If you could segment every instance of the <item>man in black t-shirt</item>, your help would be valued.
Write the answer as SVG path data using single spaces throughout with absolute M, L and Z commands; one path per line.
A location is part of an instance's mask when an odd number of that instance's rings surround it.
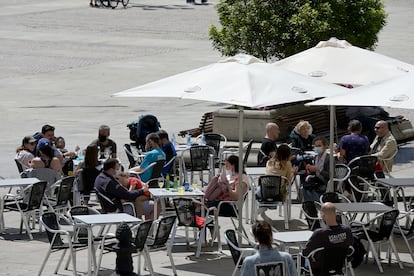
M 266 135 L 263 140 L 262 143 L 260 150 L 257 157 L 257 165 L 260 166 L 266 166 L 266 162 L 271 158 L 275 156 L 277 147 L 275 142 L 279 137 L 280 131 L 279 126 L 275 123 L 268 123 L 266 126 Z
M 322 205 L 321 210 L 321 216 L 326 225 L 326 227 L 315 230 L 303 251 L 303 255 L 306 256 L 311 252 L 316 249 L 321 247 L 328 248 L 336 247 L 341 248 L 348 248 L 353 242 L 352 234 L 349 227 L 337 223 L 336 216 L 336 210 L 334 204 L 330 202 L 327 202 Z M 318 261 L 318 255 L 315 256 L 315 261 L 311 263 L 312 271 L 317 272 L 320 267 Z

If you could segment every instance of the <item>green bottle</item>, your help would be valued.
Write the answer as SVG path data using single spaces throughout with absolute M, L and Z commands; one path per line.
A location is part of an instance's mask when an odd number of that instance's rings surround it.
M 174 189 L 177 190 L 178 188 L 178 180 L 177 176 L 174 176 Z
M 170 188 L 170 176 L 167 174 L 165 181 L 165 189 L 168 191 Z

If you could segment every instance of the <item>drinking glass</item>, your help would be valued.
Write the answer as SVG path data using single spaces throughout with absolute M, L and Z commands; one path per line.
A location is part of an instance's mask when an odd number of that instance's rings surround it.
M 197 190 L 198 184 L 196 183 L 192 183 L 191 186 L 194 192 Z

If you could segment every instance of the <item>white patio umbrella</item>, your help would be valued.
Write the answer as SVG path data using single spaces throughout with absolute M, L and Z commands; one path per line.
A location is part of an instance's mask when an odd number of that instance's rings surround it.
M 315 99 L 317 98 L 346 93 L 347 89 L 318 80 L 307 77 L 264 62 L 252 56 L 240 54 L 220 61 L 216 63 L 169 77 L 114 94 L 115 97 L 168 97 L 225 103 L 239 106 L 239 155 L 242 156 L 243 146 L 243 107 L 249 107 L 253 108 Z M 240 177 L 239 186 L 240 190 L 238 208 L 241 215 L 243 202 L 241 192 L 242 182 Z M 242 216 L 239 215 L 239 226 L 242 226 Z M 242 168 L 242 158 L 239 158 L 239 167 Z
M 409 109 L 414 109 L 414 71 L 401 76 L 374 84 L 351 89 L 350 89 L 348 93 L 342 95 L 332 96 L 308 103 L 307 105 L 330 105 L 353 106 L 378 106 Z
M 330 130 L 332 136 L 334 126 L 333 121 L 334 113 L 333 111 L 336 105 L 347 106 L 379 106 L 397 108 L 414 109 L 414 72 L 409 72 L 409 73 L 387 80 L 378 83 L 350 89 L 348 93 L 342 95 L 332 96 L 305 104 L 311 106 L 330 106 L 331 110 L 330 119 Z M 331 171 L 331 178 L 333 174 Z
M 353 46 L 345 40 L 339 40 L 334 37 L 329 40 L 320 42 L 314 47 L 281 60 L 274 63 L 274 65 L 305 75 L 317 78 L 331 83 L 344 84 L 350 84 L 354 86 L 360 86 L 370 84 L 388 79 L 414 71 L 414 65 L 368 50 Z

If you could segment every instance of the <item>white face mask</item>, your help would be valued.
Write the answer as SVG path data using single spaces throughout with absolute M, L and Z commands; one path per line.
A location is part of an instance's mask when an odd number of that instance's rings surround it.
M 323 151 L 323 147 L 314 147 L 313 149 L 317 154 L 321 154 Z
M 232 176 L 233 172 L 232 174 L 232 170 L 225 170 L 226 175 Z

